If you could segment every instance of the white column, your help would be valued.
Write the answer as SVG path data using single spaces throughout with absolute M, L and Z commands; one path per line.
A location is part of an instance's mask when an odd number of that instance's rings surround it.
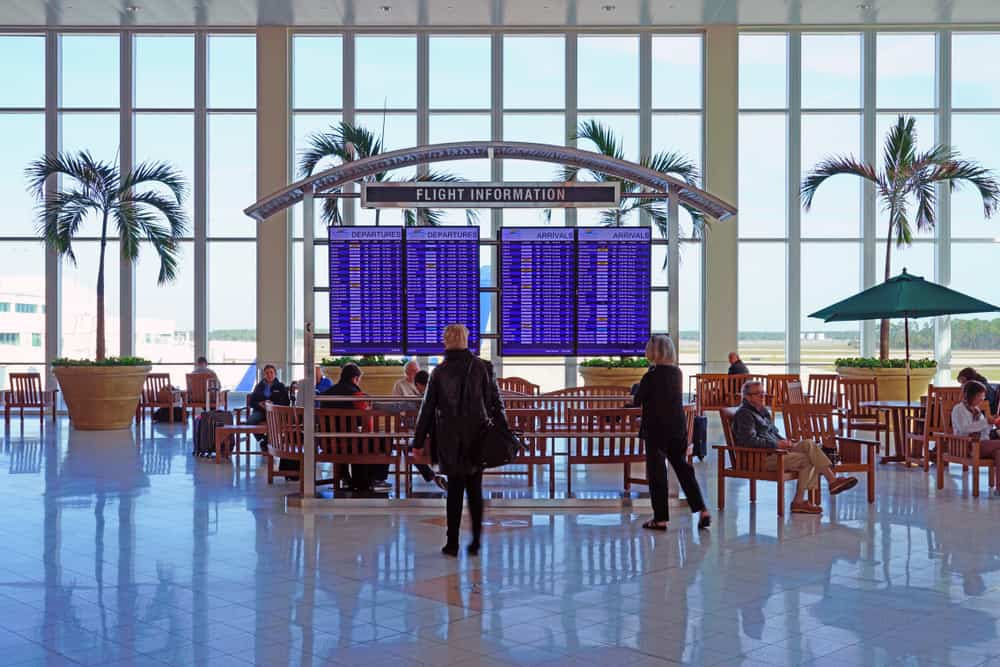
M 575 147 L 578 143 L 567 138 L 575 135 L 578 121 L 578 73 L 577 66 L 578 40 L 577 33 L 571 32 L 565 34 L 565 68 L 564 72 L 565 90 L 565 124 L 567 141 L 568 145 Z M 565 374 L 564 379 L 565 387 L 573 387 L 577 385 L 578 362 L 576 357 L 567 357 L 565 363 Z M 577 227 L 577 210 L 569 207 L 565 212 L 565 226 L 570 227 Z M 575 2 L 571 6 L 575 19 Z
M 208 298 L 207 193 L 207 82 L 207 36 L 201 31 L 195 34 L 194 153 L 194 170 L 192 187 L 195 284 L 194 305 L 194 357 L 208 356 Z
M 503 141 L 503 34 L 495 31 L 491 36 L 491 141 Z M 489 209 L 492 238 L 499 240 L 503 219 L 503 209 Z M 491 181 L 498 182 L 503 181 L 503 164 L 501 160 L 493 158 L 490 164 Z M 494 286 L 500 286 L 498 255 L 498 248 L 494 246 L 491 253 L 491 260 L 493 264 L 492 274 L 494 278 Z M 494 313 L 494 331 L 500 333 L 499 293 L 494 293 L 496 306 Z M 503 359 L 499 354 L 495 354 L 492 360 L 497 377 L 503 377 Z M 492 351 L 499 352 L 499 340 L 494 340 Z
M 343 62 L 342 89 L 343 121 L 352 125 L 355 121 L 355 34 L 351 32 L 345 32 L 343 38 Z M 343 225 L 350 226 L 355 225 L 355 205 L 353 199 L 344 199 L 340 201 Z M 343 187 L 343 192 L 355 192 L 356 186 L 352 181 Z
M 862 160 L 866 163 L 875 163 L 879 148 L 876 133 L 877 118 L 876 111 L 876 33 L 872 30 L 867 30 L 862 33 L 863 44 L 862 48 L 863 66 L 862 80 L 863 90 L 863 115 Z M 861 264 L 862 268 L 862 289 L 874 286 L 879 279 L 876 275 L 877 229 L 877 205 L 874 185 L 865 179 L 863 183 Z M 878 320 L 862 322 L 861 352 L 862 356 L 873 356 L 877 354 L 878 340 Z
M 952 32 L 943 29 L 937 33 L 938 58 L 937 63 L 937 89 L 938 107 L 936 143 L 950 146 L 952 141 L 951 125 L 952 83 L 951 79 L 952 59 L 951 44 Z M 941 284 L 951 285 L 951 192 L 949 186 L 942 183 L 937 185 L 937 216 L 935 254 L 935 281 Z M 935 319 L 935 358 L 938 363 L 938 381 L 944 382 L 950 380 L 952 348 L 951 337 L 951 316 L 943 316 Z
M 315 411 L 313 369 L 315 362 L 315 355 L 313 335 L 314 329 L 314 219 L 314 194 L 311 188 L 307 188 L 303 198 L 303 267 L 302 284 L 304 292 L 303 309 L 304 350 L 303 357 L 305 376 L 300 383 L 301 401 L 303 408 L 303 460 L 302 465 L 303 487 L 303 498 L 311 498 L 315 496 L 315 442 L 314 437 Z
M 46 390 L 57 389 L 57 384 L 55 378 L 51 371 L 51 362 L 60 356 L 61 346 L 61 259 L 56 251 L 46 245 L 45 254 L 45 359 L 46 363 L 45 382 Z M 60 73 L 59 66 L 59 37 L 57 32 L 49 30 L 46 34 L 45 51 L 45 110 L 44 125 L 46 154 L 55 154 L 60 147 L 58 106 L 59 106 Z M 46 182 L 45 195 L 49 196 L 55 192 L 58 186 L 58 177 L 52 176 Z
M 786 309 L 786 357 L 789 373 L 796 373 L 800 371 L 801 344 L 801 206 L 799 193 L 801 170 L 801 33 L 793 31 L 789 34 L 788 73 L 788 101 L 787 180 L 787 240 L 786 266 L 787 286 Z
M 123 31 L 120 40 L 120 76 L 119 80 L 120 112 L 119 153 L 120 169 L 123 176 L 131 170 L 134 164 L 133 95 L 133 42 L 134 36 L 131 31 Z M 123 259 L 119 256 L 119 297 L 120 301 L 119 322 L 119 355 L 124 356 L 135 356 L 135 266 L 133 262 Z

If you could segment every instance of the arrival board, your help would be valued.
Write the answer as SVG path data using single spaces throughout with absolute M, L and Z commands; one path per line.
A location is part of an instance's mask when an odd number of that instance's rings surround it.
M 402 354 L 404 350 L 403 303 L 403 228 L 399 227 L 329 227 L 330 342 L 332 355 L 373 354 Z
M 448 324 L 464 324 L 469 330 L 469 349 L 478 354 L 479 346 L 479 227 L 454 228 L 414 227 L 405 230 L 406 282 L 405 354 L 440 354 L 443 350 L 442 333 Z
M 576 324 L 577 341 L 576 354 L 580 356 L 619 355 L 643 355 L 650 332 L 651 229 L 647 227 L 618 228 L 577 228 L 577 270 L 578 282 L 576 300 L 577 317 Z
M 502 228 L 500 252 L 500 286 L 500 352 L 507 356 L 558 356 L 574 354 L 574 298 L 575 278 L 574 255 L 574 230 L 554 228 Z

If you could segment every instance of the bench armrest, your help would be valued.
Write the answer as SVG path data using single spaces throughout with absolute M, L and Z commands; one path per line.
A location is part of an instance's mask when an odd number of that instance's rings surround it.
M 835 439 L 838 443 L 843 442 L 879 448 L 880 442 L 845 436 L 835 436 Z

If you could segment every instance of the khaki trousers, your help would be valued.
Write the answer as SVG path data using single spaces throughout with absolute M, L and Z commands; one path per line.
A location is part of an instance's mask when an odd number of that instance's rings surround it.
M 832 463 L 819 446 L 813 440 L 803 440 L 789 448 L 789 454 L 784 455 L 784 468 L 786 472 L 798 472 L 798 482 L 797 491 L 807 491 L 817 488 L 819 476 L 831 467 Z M 777 470 L 777 454 L 768 458 L 768 470 Z

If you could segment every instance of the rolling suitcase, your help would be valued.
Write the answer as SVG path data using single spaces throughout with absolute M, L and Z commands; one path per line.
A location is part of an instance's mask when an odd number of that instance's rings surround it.
M 200 456 L 211 456 L 215 454 L 215 427 L 222 425 L 233 425 L 233 416 L 231 412 L 225 411 L 207 411 L 201 413 L 195 420 L 193 439 L 193 455 Z M 226 443 L 227 447 L 232 445 L 231 439 Z
M 693 421 L 692 436 L 692 454 L 700 460 L 704 460 L 707 455 L 707 417 L 703 416 L 695 416 Z

